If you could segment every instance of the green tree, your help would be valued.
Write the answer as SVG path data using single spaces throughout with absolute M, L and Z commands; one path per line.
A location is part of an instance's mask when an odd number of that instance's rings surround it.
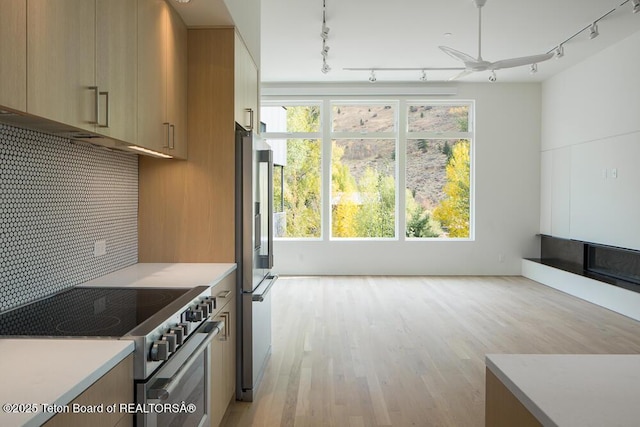
M 284 210 L 286 214 L 286 237 L 321 237 L 321 223 L 320 219 L 321 205 L 320 195 L 321 181 L 320 173 L 321 161 L 321 150 L 320 143 L 314 140 L 290 139 L 287 143 L 287 164 L 284 169 Z M 294 106 L 287 109 L 287 128 L 292 130 L 313 132 L 319 129 L 320 111 L 317 106 Z M 280 197 L 279 192 L 274 192 L 275 202 L 279 203 Z M 276 178 L 273 185 L 280 184 Z
M 433 224 L 433 220 L 429 214 L 421 205 L 416 202 L 414 193 L 408 189 L 406 189 L 406 237 L 421 238 L 436 237 L 440 236 L 437 225 Z
M 358 184 L 358 188 L 361 200 L 361 204 L 356 217 L 356 226 L 359 237 L 395 237 L 395 180 L 393 176 L 382 174 L 368 166 Z
M 444 192 L 446 196 L 433 213 L 434 218 L 438 220 L 447 231 L 450 237 L 469 237 L 470 193 L 470 146 L 469 141 L 464 140 L 460 140 L 453 147 L 451 157 L 446 167 L 446 173 L 447 181 L 444 187 Z

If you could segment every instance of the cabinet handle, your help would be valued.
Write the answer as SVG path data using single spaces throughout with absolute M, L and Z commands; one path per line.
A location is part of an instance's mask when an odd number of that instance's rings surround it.
M 224 312 L 219 316 L 223 318 L 224 324 L 223 336 L 220 339 L 220 341 L 227 341 L 229 336 L 229 329 L 228 331 L 229 319 L 230 315 L 229 312 Z
M 227 298 L 231 293 L 231 291 L 227 290 L 225 291 L 223 291 L 218 294 L 217 297 L 223 299 Z
M 97 125 L 99 124 L 99 91 L 98 86 L 90 86 L 89 89 L 95 91 L 94 106 L 95 121 L 89 123 Z
M 163 148 L 169 148 L 170 134 L 170 123 L 168 122 L 164 122 L 163 125 L 166 126 L 166 136 L 165 143 L 163 146 Z
M 245 112 L 248 112 L 249 114 L 249 122 L 247 125 L 247 130 L 251 131 L 252 129 L 253 131 L 254 113 L 253 109 L 249 108 L 245 108 Z
M 109 128 L 110 122 L 110 109 L 109 94 L 108 90 L 103 92 L 99 92 L 99 95 L 104 96 L 105 96 L 106 104 L 106 109 L 105 124 L 101 125 L 98 120 L 97 125 L 98 123 L 99 127 L 105 128 Z M 95 111 L 98 112 L 98 110 Z
M 169 149 L 175 149 L 175 126 L 174 124 L 170 124 L 169 127 L 171 130 L 172 135 L 169 146 Z

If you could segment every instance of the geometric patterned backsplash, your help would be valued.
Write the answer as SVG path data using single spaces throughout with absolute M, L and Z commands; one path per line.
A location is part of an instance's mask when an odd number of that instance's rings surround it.
M 136 263 L 138 254 L 138 160 L 137 155 L 103 149 L 63 138 L 0 124 L 0 312 L 28 303 Z M 106 241 L 106 255 L 94 257 L 94 243 L 101 240 Z

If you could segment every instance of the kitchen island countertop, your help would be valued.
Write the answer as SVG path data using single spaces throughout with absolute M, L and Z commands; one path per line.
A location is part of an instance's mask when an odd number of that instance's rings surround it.
M 640 419 L 640 407 L 637 400 L 640 395 L 640 354 L 487 354 L 486 359 L 486 366 L 543 426 L 583 427 L 594 426 L 637 426 Z

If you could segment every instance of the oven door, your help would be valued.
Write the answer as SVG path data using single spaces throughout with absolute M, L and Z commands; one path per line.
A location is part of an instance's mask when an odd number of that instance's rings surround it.
M 180 347 L 176 353 L 145 382 L 137 383 L 136 388 L 136 425 L 140 427 L 163 427 L 168 426 L 201 427 L 209 424 L 210 402 L 210 345 L 212 340 L 224 327 L 224 322 L 218 321 L 207 321 Z

